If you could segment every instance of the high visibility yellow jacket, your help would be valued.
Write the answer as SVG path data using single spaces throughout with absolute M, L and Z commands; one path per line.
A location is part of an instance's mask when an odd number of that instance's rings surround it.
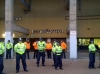
M 15 52 L 21 54 L 21 55 L 25 53 L 26 47 L 27 46 L 23 43 L 17 43 L 14 47 Z
M 94 44 L 89 44 L 88 49 L 89 47 L 89 52 L 93 51 L 94 53 L 96 50 L 96 48 Z
M 7 43 L 6 46 L 7 49 L 9 49 L 13 48 L 13 44 L 11 43 Z
M 0 42 L 0 55 L 2 55 L 5 51 L 4 44 L 3 46 Z
M 62 47 L 61 46 L 57 46 L 52 49 L 53 53 L 57 55 L 61 55 L 62 53 Z
M 40 40 L 37 45 L 38 45 L 38 50 L 40 51 L 44 51 L 46 47 L 46 42 L 44 41 L 40 42 Z

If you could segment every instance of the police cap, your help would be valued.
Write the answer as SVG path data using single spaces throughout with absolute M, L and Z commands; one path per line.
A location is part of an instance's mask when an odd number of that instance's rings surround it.
M 90 41 L 90 43 L 94 43 L 94 41 Z
M 26 41 L 30 39 L 28 38 L 26 38 Z
M 22 41 L 22 38 L 19 38 L 19 41 Z
M 53 40 L 56 41 L 56 39 Z
M 10 42 L 10 40 L 7 41 Z
M 39 40 L 44 40 L 41 38 L 39 38 Z

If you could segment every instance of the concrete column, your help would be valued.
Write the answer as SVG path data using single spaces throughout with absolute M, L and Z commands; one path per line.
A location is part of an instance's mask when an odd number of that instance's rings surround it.
M 77 14 L 76 13 L 77 9 L 76 11 L 77 7 L 76 9 L 77 5 L 76 7 L 77 3 L 77 0 L 70 0 L 70 8 L 69 15 L 70 17 L 69 18 L 70 32 L 69 41 L 70 39 L 70 58 L 75 59 L 77 58 L 77 35 L 76 22 L 77 21 L 76 16 Z
M 12 43 L 13 41 L 13 12 L 14 14 L 13 10 L 14 4 L 14 0 L 5 0 L 5 45 L 9 39 Z M 13 48 L 11 52 L 11 56 L 13 59 Z M 6 51 L 4 57 L 5 59 L 6 57 Z

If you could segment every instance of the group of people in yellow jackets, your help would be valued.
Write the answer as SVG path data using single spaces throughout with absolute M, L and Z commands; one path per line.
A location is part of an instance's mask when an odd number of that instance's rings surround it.
M 39 53 L 36 54 L 37 60 L 37 67 L 39 67 L 40 61 L 40 57 L 42 57 L 42 66 L 45 66 L 45 51 L 47 51 L 47 58 L 49 59 L 53 58 L 51 56 L 51 52 L 53 52 L 53 56 L 54 64 L 53 66 L 55 66 L 55 70 L 57 70 L 58 65 L 59 66 L 61 70 L 62 68 L 62 57 L 64 53 L 64 58 L 66 58 L 65 52 L 67 47 L 67 45 L 63 42 L 65 41 L 61 41 L 61 44 L 59 44 L 54 38 L 54 43 L 52 44 L 51 42 L 47 41 L 47 43 L 44 41 L 43 40 L 41 37 L 38 42 L 34 42 L 33 44 L 34 48 L 38 51 L 35 51 Z
M 45 66 L 45 51 L 47 50 L 48 55 L 49 53 L 48 58 L 52 58 L 51 55 L 51 50 L 53 53 L 53 59 L 54 63 L 53 65 L 56 71 L 58 68 L 58 67 L 62 70 L 63 70 L 62 65 L 62 53 L 66 53 L 65 52 L 65 51 L 67 47 L 67 46 L 62 39 L 61 44 L 58 43 L 57 40 L 54 39 L 54 41 L 52 45 L 50 42 L 48 42 L 46 43 L 41 37 L 38 42 L 34 42 L 33 44 L 34 48 L 38 51 L 36 51 L 37 54 L 36 59 L 37 57 L 37 61 L 36 63 L 38 68 L 40 65 L 40 59 L 42 56 L 42 66 Z M 28 72 L 27 68 L 26 59 L 26 53 L 29 60 L 30 57 L 29 56 L 30 43 L 29 39 L 26 39 L 26 42 L 22 42 L 22 38 L 19 38 L 19 42 L 14 46 L 14 50 L 16 54 L 16 73 L 18 73 L 20 68 L 20 58 L 22 61 L 23 68 L 25 72 Z M 90 43 L 88 47 L 89 51 L 89 69 L 95 68 L 95 53 L 97 49 L 93 41 L 90 41 Z M 5 51 L 5 48 L 4 43 L 0 43 L 0 74 L 6 74 L 4 73 L 3 72 L 4 67 L 3 64 L 3 55 Z M 13 44 L 9 42 L 11 41 L 9 39 L 6 45 L 6 50 L 7 54 L 6 55 L 6 59 L 9 59 L 7 58 L 11 59 L 11 49 L 13 48 Z M 99 50 L 100 49 L 100 45 L 98 45 Z M 66 58 L 65 55 L 66 54 L 64 54 L 64 58 Z M 98 67 L 99 69 L 100 67 L 100 66 Z M 100 54 L 100 51 L 99 52 Z
M 45 50 L 47 53 L 47 58 L 50 59 L 52 58 L 51 51 L 52 53 L 53 44 L 49 41 L 47 41 L 46 45 Z M 61 41 L 60 47 L 61 46 L 63 51 L 62 52 L 62 58 L 66 58 L 66 57 L 65 53 L 67 48 L 67 44 L 62 40 Z M 37 56 L 38 48 L 38 44 L 37 46 L 38 41 L 35 41 L 33 44 L 34 49 L 35 49 L 34 53 L 34 57 L 32 58 L 36 58 Z M 55 38 L 54 41 L 55 43 Z
M 59 67 L 60 67 L 61 70 L 62 68 L 62 53 L 65 52 L 65 51 L 67 47 L 67 46 L 62 40 L 61 43 L 62 41 L 61 46 L 55 39 L 53 45 L 49 42 L 46 43 L 41 37 L 38 42 L 34 42 L 33 45 L 36 50 L 36 53 L 34 53 L 38 55 L 36 55 L 37 61 L 36 63 L 38 68 L 40 65 L 40 59 L 42 56 L 42 66 L 45 66 L 45 50 L 47 50 L 48 56 L 48 58 L 51 58 L 51 51 L 53 52 L 54 66 L 56 71 L 58 66 Z M 16 73 L 18 73 L 20 68 L 20 59 L 21 59 L 24 71 L 27 72 L 28 72 L 27 68 L 26 59 L 26 53 L 29 60 L 30 59 L 29 55 L 30 43 L 29 39 L 26 39 L 26 42 L 22 42 L 22 38 L 19 38 L 19 42 L 14 46 L 14 50 L 16 54 Z M 5 50 L 5 48 L 4 43 L 0 43 L 0 74 L 6 74 L 4 73 L 3 72 L 4 67 L 3 64 L 3 57 Z M 6 45 L 6 59 L 11 59 L 11 51 L 13 47 L 13 45 L 10 41 L 9 39 Z

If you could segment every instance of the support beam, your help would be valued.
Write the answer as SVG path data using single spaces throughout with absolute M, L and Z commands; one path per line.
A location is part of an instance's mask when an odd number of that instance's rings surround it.
M 78 10 L 81 11 L 81 0 L 77 0 Z
M 76 27 L 77 17 L 76 19 L 77 13 L 77 0 L 70 0 L 70 8 L 69 15 L 70 17 L 69 18 L 70 32 L 70 37 L 69 35 L 70 42 L 69 40 L 70 44 L 70 58 L 76 59 L 77 57 L 77 31 Z
M 8 40 L 11 40 L 9 41 L 13 43 L 13 10 L 14 4 L 14 0 L 5 0 L 5 46 Z M 11 58 L 13 58 L 13 48 L 11 51 Z M 4 58 L 6 58 L 6 52 L 5 50 Z M 6 49 L 6 48 L 5 47 L 5 49 Z
M 31 0 L 29 0 L 29 4 L 27 4 L 25 0 L 20 0 L 20 1 L 27 9 L 27 11 L 30 11 L 30 6 Z
M 23 27 L 19 26 L 15 24 L 13 24 L 13 30 L 18 32 L 27 34 L 28 35 L 30 31 L 28 31 L 30 30 Z
M 69 10 L 69 0 L 66 0 L 66 10 Z

